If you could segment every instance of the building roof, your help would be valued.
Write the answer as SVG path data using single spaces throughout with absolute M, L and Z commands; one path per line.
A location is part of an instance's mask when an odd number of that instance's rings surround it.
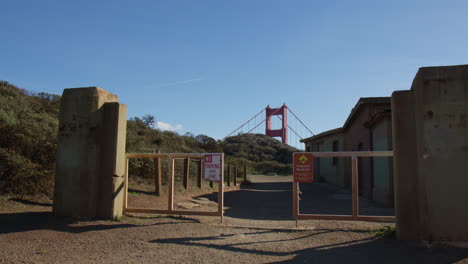
M 356 116 L 360 111 L 364 105 L 375 104 L 391 104 L 391 97 L 363 97 L 362 99 L 361 97 L 351 111 L 350 115 L 348 117 L 343 126 L 343 128 L 347 128 L 349 126 Z
M 341 127 L 339 128 L 338 128 L 326 131 L 319 134 L 315 135 L 314 136 L 299 140 L 301 141 L 299 142 L 304 142 L 302 143 L 313 141 L 330 136 L 342 133 L 343 132 L 343 128 Z
M 375 112 L 364 125 L 367 127 L 371 128 L 385 118 L 387 118 L 391 119 L 391 108 L 385 108 L 383 109 L 379 109 L 375 111 Z

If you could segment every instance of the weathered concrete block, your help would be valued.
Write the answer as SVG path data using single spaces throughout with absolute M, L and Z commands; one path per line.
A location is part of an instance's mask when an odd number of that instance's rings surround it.
M 56 178 L 54 196 L 54 214 L 60 216 L 89 217 L 99 217 L 110 218 L 122 215 L 123 180 L 125 161 L 126 113 L 126 106 L 118 103 L 117 96 L 97 87 L 65 89 L 62 96 L 59 123 L 58 148 Z
M 398 236 L 402 239 L 412 239 L 468 241 L 468 191 L 468 65 L 457 66 L 420 68 L 414 80 L 411 91 L 403 92 L 396 92 L 392 95 L 394 151 L 395 183 Z

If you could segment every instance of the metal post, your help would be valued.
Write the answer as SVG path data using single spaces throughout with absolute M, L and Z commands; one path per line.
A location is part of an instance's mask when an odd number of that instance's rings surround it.
M 237 163 L 234 167 L 234 186 L 237 186 L 237 174 L 238 170 L 237 167 L 238 169 Z
M 161 158 L 156 158 L 155 161 L 156 174 L 155 177 L 155 193 L 158 197 L 159 196 L 161 195 L 162 181 L 162 177 L 161 162 Z M 158 155 L 160 153 L 159 149 L 158 151 Z
M 358 158 L 355 154 L 352 157 L 352 206 L 353 212 L 352 216 L 356 219 L 359 215 L 359 204 L 358 175 Z
M 221 222 L 222 223 L 223 223 L 224 209 L 224 166 L 224 153 L 222 153 L 221 156 L 221 177 L 219 182 L 218 183 L 218 211 L 220 212 Z
M 190 165 L 190 158 L 187 158 L 184 162 L 184 178 L 183 183 L 185 190 L 188 190 L 189 188 L 189 183 Z
M 297 228 L 297 223 L 299 212 L 299 183 L 294 181 L 293 184 L 293 216 L 296 221 L 296 226 Z
M 248 181 L 247 180 L 247 167 L 248 166 L 244 165 L 244 182 Z
M 198 188 L 200 188 L 201 190 L 202 186 L 203 170 L 203 158 L 201 158 L 199 164 L 198 178 L 197 185 L 198 183 Z
M 125 209 L 129 208 L 128 207 L 128 180 L 129 164 L 129 160 L 130 159 L 126 158 L 126 163 L 125 183 L 124 200 L 124 206 L 123 210 L 125 213 Z
M 168 202 L 168 210 L 172 211 L 173 209 L 174 191 L 174 175 L 175 169 L 174 171 L 175 162 L 174 158 L 171 156 L 169 156 L 169 180 L 168 187 L 169 191 Z
M 228 187 L 232 186 L 231 185 L 231 166 L 229 163 L 228 168 L 227 183 Z

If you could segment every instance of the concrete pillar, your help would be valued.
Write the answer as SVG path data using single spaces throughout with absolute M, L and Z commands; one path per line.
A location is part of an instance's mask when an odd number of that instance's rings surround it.
M 395 156 L 394 160 L 395 176 L 395 198 L 397 214 L 397 231 L 400 239 L 410 239 L 468 241 L 468 211 L 465 207 L 468 203 L 468 101 L 468 65 L 457 66 L 420 68 L 414 80 L 411 91 L 394 93 L 392 97 L 393 119 L 393 136 Z
M 414 105 L 413 94 L 409 91 L 397 91 L 392 94 L 392 125 L 393 131 L 392 133 L 394 140 L 393 146 L 394 156 L 393 160 L 394 164 L 394 176 L 395 206 L 397 233 L 398 238 L 404 240 L 417 240 L 420 226 L 418 195 L 418 175 L 415 119 L 413 107 Z
M 119 103 L 117 96 L 97 87 L 65 89 L 62 96 L 59 123 L 57 166 L 55 182 L 53 213 L 58 216 L 77 217 L 94 217 L 111 218 L 120 216 L 122 212 L 124 185 L 126 128 L 127 106 Z

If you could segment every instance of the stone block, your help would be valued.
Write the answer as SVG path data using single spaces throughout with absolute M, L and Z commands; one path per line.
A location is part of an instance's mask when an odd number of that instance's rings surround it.
M 468 100 L 468 65 L 461 66 L 429 67 L 419 69 L 412 86 L 411 91 L 395 92 L 392 96 L 394 153 L 395 183 L 395 196 L 397 223 L 397 234 L 400 239 L 419 240 L 435 240 L 468 241 L 468 211 L 465 207 L 468 203 Z
M 79 217 L 98 217 L 109 218 L 120 216 L 122 212 L 123 180 L 125 161 L 126 113 L 126 106 L 118 103 L 117 96 L 97 87 L 88 87 L 84 88 L 65 89 L 62 96 L 59 122 L 57 164 L 54 194 L 54 214 L 58 216 Z

